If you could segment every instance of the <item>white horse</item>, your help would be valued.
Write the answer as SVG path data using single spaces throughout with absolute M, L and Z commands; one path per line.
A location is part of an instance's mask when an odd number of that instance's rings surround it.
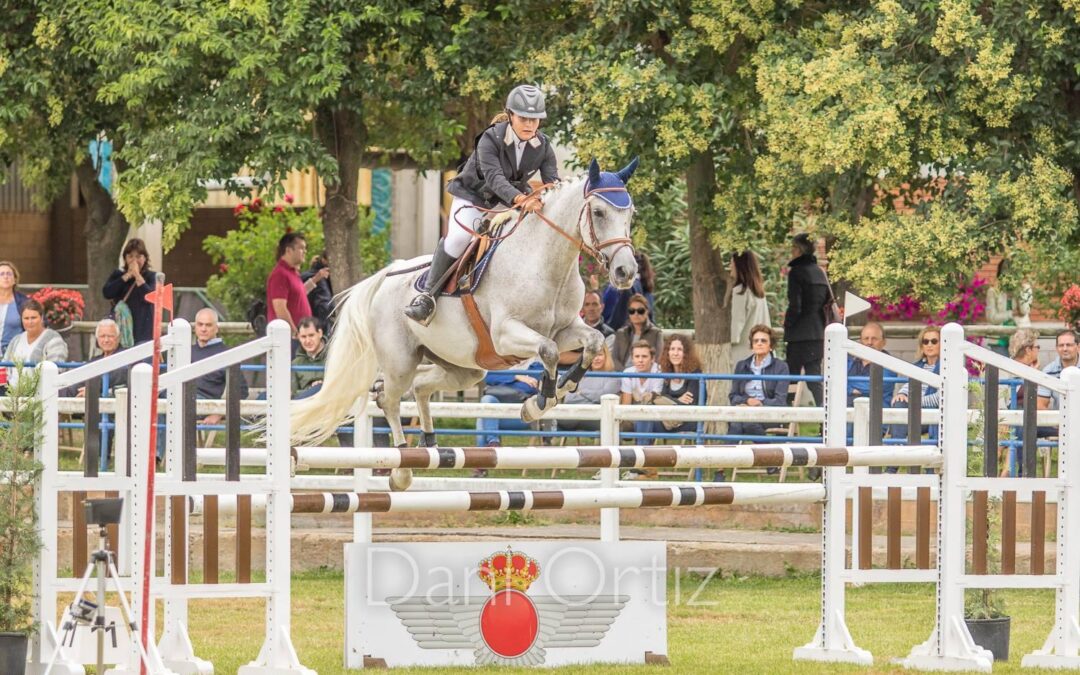
M 575 389 L 603 344 L 602 334 L 586 325 L 579 315 L 585 289 L 579 270 L 579 253 L 590 252 L 605 264 L 610 281 L 620 290 L 631 286 L 638 270 L 630 237 L 633 207 L 625 186 L 638 164 L 636 159 L 618 173 L 602 172 L 594 159 L 587 176 L 559 183 L 544 194 L 543 218 L 527 215 L 514 233 L 500 243 L 474 296 L 498 354 L 522 361 L 539 356 L 545 371 L 539 393 L 523 403 L 521 417 L 526 422 L 535 421 Z M 433 392 L 462 390 L 479 382 L 487 372 L 477 364 L 478 341 L 459 298 L 441 296 L 435 317 L 427 327 L 407 319 L 402 312 L 416 292 L 414 284 L 429 256 L 394 263 L 345 292 L 329 348 L 321 391 L 290 406 L 293 443 L 317 443 L 330 435 L 349 415 L 358 398 L 361 412 L 379 372 L 384 380 L 376 399 L 391 426 L 395 446 L 406 446 L 400 418 L 400 399 L 412 386 L 426 446 L 436 445 L 429 402 Z M 584 349 L 576 364 L 556 382 L 559 354 L 576 349 Z M 410 469 L 393 470 L 390 479 L 391 489 L 404 490 L 412 483 Z

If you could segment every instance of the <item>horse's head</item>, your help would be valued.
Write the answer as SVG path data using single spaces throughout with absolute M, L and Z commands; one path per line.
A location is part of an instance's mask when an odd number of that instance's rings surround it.
M 637 273 L 637 265 L 631 239 L 631 223 L 634 210 L 626 185 L 639 164 L 636 156 L 627 166 L 616 173 L 602 172 L 595 158 L 590 164 L 588 178 L 585 184 L 585 215 L 579 224 L 582 240 L 596 252 L 601 263 L 606 266 L 609 279 L 614 286 L 622 291 L 632 285 Z

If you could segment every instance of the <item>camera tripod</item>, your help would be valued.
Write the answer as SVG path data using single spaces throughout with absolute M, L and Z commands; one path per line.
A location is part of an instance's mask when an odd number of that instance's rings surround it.
M 50 659 L 45 675 L 49 675 L 56 663 L 64 644 L 74 640 L 74 631 L 78 625 L 90 625 L 97 638 L 96 665 L 98 675 L 103 675 L 106 632 L 112 630 L 115 641 L 115 627 L 106 627 L 105 600 L 108 580 L 112 582 L 112 588 L 118 596 L 123 619 L 131 631 L 131 635 L 138 645 L 141 661 L 148 672 L 153 672 L 149 658 L 139 636 L 137 623 L 134 621 L 126 595 L 119 581 L 119 576 L 112 553 L 109 549 L 107 528 L 105 524 L 99 524 L 99 534 L 100 540 L 99 549 L 92 552 L 76 595 L 67 609 L 67 616 L 62 626 L 62 635 Z M 85 595 L 92 576 L 97 580 L 94 603 L 87 600 Z

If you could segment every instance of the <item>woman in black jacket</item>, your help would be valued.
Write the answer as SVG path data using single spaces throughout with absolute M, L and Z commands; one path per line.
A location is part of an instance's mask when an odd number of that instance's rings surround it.
M 127 242 L 123 250 L 124 268 L 114 270 L 107 280 L 103 288 L 103 297 L 113 302 L 113 306 L 122 301 L 129 307 L 132 318 L 132 334 L 136 345 L 153 339 L 153 304 L 146 300 L 146 295 L 153 291 L 156 285 L 156 275 L 149 265 L 148 251 L 142 239 L 134 238 Z
M 491 209 L 499 206 L 518 207 L 529 213 L 538 212 L 542 207 L 541 201 L 531 196 L 528 181 L 538 170 L 545 185 L 558 180 L 557 163 L 554 151 L 546 136 L 539 131 L 540 120 L 546 117 L 544 93 L 533 85 L 519 85 L 509 93 L 504 112 L 496 117 L 492 125 L 477 137 L 474 153 L 467 159 L 459 173 L 447 186 L 447 191 L 454 196 L 448 215 L 447 236 L 439 242 L 428 271 L 424 291 L 416 296 L 405 311 L 407 317 L 424 325 L 430 323 L 435 311 L 438 282 L 464 252 L 473 238 L 463 225 L 475 230 L 485 216 L 483 209 Z

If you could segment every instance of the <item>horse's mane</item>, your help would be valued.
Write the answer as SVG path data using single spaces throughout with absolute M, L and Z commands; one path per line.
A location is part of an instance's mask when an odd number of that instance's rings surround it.
M 546 191 L 547 196 L 553 198 L 561 196 L 563 191 L 565 191 L 570 185 L 578 186 L 588 178 L 587 174 L 579 174 L 561 180 L 553 187 Z

